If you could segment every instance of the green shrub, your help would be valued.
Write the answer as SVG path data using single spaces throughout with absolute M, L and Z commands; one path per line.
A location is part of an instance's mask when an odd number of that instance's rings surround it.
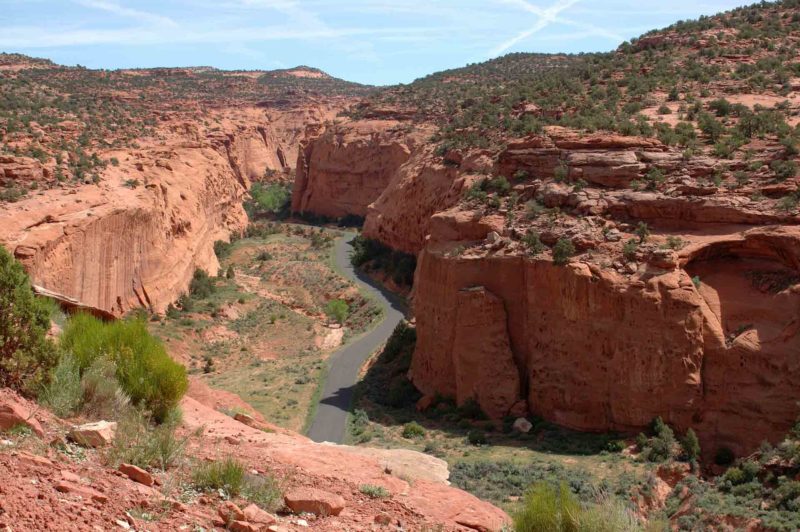
M 425 437 L 426 431 L 421 425 L 414 421 L 412 421 L 407 423 L 403 426 L 402 435 L 405 438 L 410 439 L 414 439 L 421 438 Z
M 784 181 L 797 175 L 797 164 L 793 161 L 775 160 L 770 165 L 771 170 L 775 173 L 776 178 L 780 181 Z
M 645 180 L 647 184 L 646 188 L 649 190 L 655 190 L 657 186 L 665 181 L 665 176 L 662 170 L 656 167 L 652 167 L 645 176 Z
M 563 265 L 567 264 L 569 260 L 575 253 L 575 247 L 571 240 L 566 238 L 560 238 L 553 248 L 553 262 L 557 265 Z
M 468 432 L 467 437 L 467 441 L 472 445 L 478 446 L 482 445 L 486 445 L 488 442 L 486 435 L 484 431 L 479 429 L 473 429 Z
M 121 463 L 131 464 L 144 468 L 158 468 L 165 470 L 171 467 L 182 455 L 188 439 L 176 437 L 175 431 L 180 421 L 180 414 L 177 408 L 165 416 L 164 422 L 159 425 L 154 425 L 146 413 L 139 409 L 129 407 L 119 420 L 113 442 L 107 454 L 107 461 L 113 466 L 117 466 Z
M 218 259 L 221 260 L 228 257 L 232 251 L 233 245 L 233 241 L 228 242 L 221 240 L 215 241 L 213 246 L 214 252 Z
M 681 446 L 686 456 L 691 462 L 699 459 L 701 450 L 699 440 L 695 432 L 692 428 L 689 428 L 681 442 Z
M 353 250 L 350 257 L 351 263 L 358 268 L 365 267 L 369 262 L 376 268 L 384 271 L 390 275 L 395 283 L 406 286 L 412 286 L 414 274 L 416 267 L 416 256 L 394 250 L 376 240 L 367 239 L 359 235 L 352 242 Z
M 679 237 L 669 235 L 666 240 L 666 247 L 675 250 L 679 250 L 685 246 L 684 241 Z
M 619 453 L 623 451 L 626 447 L 626 442 L 623 440 L 610 440 L 606 446 L 606 451 L 613 453 Z
M 192 482 L 195 488 L 201 491 L 210 491 L 221 490 L 231 497 L 236 497 L 241 493 L 245 482 L 245 465 L 232 457 L 226 457 L 225 459 L 217 461 L 199 464 L 192 472 Z
M 99 419 L 118 419 L 128 408 L 131 401 L 122 389 L 116 378 L 117 368 L 113 361 L 106 358 L 98 358 L 86 369 L 81 380 L 81 390 L 83 402 L 82 410 L 85 415 Z
M 22 266 L 0 245 L 0 386 L 11 387 L 27 395 L 32 395 L 38 392 L 45 383 L 51 371 L 58 363 L 58 357 L 54 344 L 45 336 L 50 327 L 50 314 L 47 303 L 34 296 L 29 279 Z
M 515 532 L 557 532 L 578 531 L 582 509 L 581 505 L 563 482 L 558 488 L 546 483 L 537 483 L 526 492 L 521 508 L 513 515 Z
M 38 395 L 39 401 L 60 417 L 67 417 L 77 412 L 81 406 L 83 399 L 83 392 L 81 384 L 80 368 L 74 356 L 66 352 L 60 359 L 58 364 L 54 369 L 47 384 Z
M 635 233 L 639 238 L 639 243 L 645 243 L 651 234 L 648 225 L 644 222 L 639 222 L 636 228 Z
M 565 181 L 569 175 L 569 168 L 564 163 L 560 163 L 554 170 L 554 179 L 559 182 Z
M 626 260 L 632 261 L 636 260 L 636 256 L 638 251 L 639 244 L 636 239 L 630 239 L 624 243 L 622 253 Z
M 245 203 L 245 209 L 251 218 L 260 213 L 281 214 L 288 210 L 291 197 L 291 186 L 278 183 L 265 184 L 261 183 L 254 183 L 250 190 L 251 200 Z
M 219 461 L 199 464 L 192 473 L 192 483 L 195 488 L 201 491 L 222 491 L 228 497 L 234 498 L 240 496 L 268 511 L 276 511 L 283 505 L 283 499 L 280 484 L 273 475 L 253 475 L 246 473 L 246 466 L 231 456 Z
M 74 355 L 82 372 L 87 370 L 98 358 L 107 358 L 115 364 L 117 380 L 125 393 L 129 396 L 133 403 L 149 410 L 156 419 L 163 419 L 170 410 L 176 406 L 188 387 L 185 369 L 169 357 L 162 343 L 148 332 L 146 323 L 142 320 L 122 320 L 105 323 L 87 314 L 77 314 L 70 319 L 61 336 L 61 346 Z
M 470 397 L 458 407 L 458 411 L 461 417 L 474 420 L 484 420 L 489 418 L 482 409 L 476 398 Z
M 375 499 L 385 498 L 390 496 L 390 492 L 381 486 L 373 485 L 369 484 L 365 484 L 360 486 L 359 491 L 363 494 Z
M 539 234 L 531 230 L 529 230 L 522 240 L 531 256 L 536 256 L 543 252 L 545 248 L 545 246 L 540 239 Z
M 582 504 L 572 493 L 565 482 L 557 487 L 549 483 L 540 482 L 535 484 L 526 492 L 520 508 L 513 516 L 515 532 L 641 532 L 642 527 L 635 515 L 622 502 L 603 495 L 593 504 Z M 670 530 L 666 524 L 654 522 L 649 525 L 647 530 Z
M 189 291 L 192 296 L 199 299 L 203 299 L 209 297 L 216 289 L 214 281 L 207 272 L 201 269 L 196 269 L 190 282 Z
M 283 507 L 284 501 L 281 487 L 279 482 L 272 474 L 254 475 L 246 473 L 245 475 L 243 491 L 241 495 L 247 500 L 268 511 L 275 512 L 279 510 Z
M 649 450 L 647 458 L 652 462 L 664 461 L 669 459 L 672 455 L 673 448 L 675 444 L 675 438 L 672 429 L 667 425 L 663 421 L 659 416 L 653 421 L 653 430 L 654 436 L 649 440 L 648 445 Z
M 499 195 L 504 196 L 508 194 L 511 190 L 511 186 L 508 180 L 505 176 L 498 176 L 485 181 L 485 190 L 488 192 L 494 192 Z
M 336 299 L 330 301 L 326 304 L 325 311 L 326 315 L 331 319 L 343 325 L 349 314 L 349 305 L 344 300 Z

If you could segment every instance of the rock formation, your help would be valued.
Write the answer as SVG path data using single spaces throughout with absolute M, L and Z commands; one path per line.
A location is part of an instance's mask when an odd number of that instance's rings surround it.
M 451 396 L 461 403 L 473 398 L 496 420 L 516 410 L 521 399 L 531 412 L 561 425 L 588 431 L 639 431 L 658 415 L 680 430 L 695 427 L 709 453 L 724 445 L 741 454 L 753 449 L 765 438 L 778 441 L 799 415 L 790 388 L 798 369 L 794 355 L 800 348 L 800 295 L 796 284 L 800 278 L 798 216 L 700 182 L 715 171 L 716 160 L 700 155 L 689 158 L 653 139 L 602 134 L 578 135 L 562 128 L 548 128 L 547 134 L 512 141 L 493 159 L 484 151 L 452 152 L 438 158 L 428 147 L 416 148 L 389 178 L 371 174 L 372 183 L 386 188 L 358 197 L 358 210 L 340 201 L 330 215 L 367 212 L 363 234 L 398 250 L 419 254 L 414 293 L 418 341 L 409 377 L 424 394 Z M 547 257 L 529 258 L 518 242 L 527 222 L 502 207 L 498 210 L 462 203 L 463 191 L 489 174 L 510 176 L 520 203 L 536 199 L 543 208 L 576 212 L 586 219 L 561 216 L 538 234 L 550 247 L 565 234 L 579 251 L 590 249 L 595 256 L 558 267 Z M 684 243 L 677 252 L 654 245 L 641 247 L 635 260 L 614 265 L 625 238 L 616 227 L 634 231 L 629 221 L 643 221 Z M 308 198 L 333 194 L 322 182 L 336 183 L 341 191 L 360 189 L 367 172 L 349 173 L 340 161 L 340 172 L 320 173 L 304 185 Z M 312 152 L 335 161 L 340 138 L 348 138 L 363 125 L 343 124 L 339 138 L 331 130 L 311 142 Z M 360 151 L 384 161 L 391 152 L 379 133 L 371 133 L 370 141 L 360 136 Z M 653 167 L 668 177 L 663 190 L 630 190 L 638 182 L 645 182 Z M 569 183 L 586 182 L 582 191 L 558 180 Z M 304 205 L 317 213 L 313 201 Z
M 111 150 L 105 154 L 119 161 L 118 165 L 105 167 L 98 185 L 66 186 L 46 190 L 4 208 L 0 215 L 3 228 L 0 240 L 22 262 L 37 285 L 82 305 L 118 315 L 140 307 L 160 312 L 186 290 L 195 269 L 199 268 L 216 275 L 218 266 L 212 244 L 244 230 L 247 220 L 241 204 L 252 181 L 264 178 L 265 169 L 281 172 L 288 167 L 293 145 L 305 134 L 305 120 L 323 119 L 334 112 L 330 106 L 315 110 L 292 110 L 287 116 L 254 108 L 235 109 L 216 117 L 223 127 L 211 130 L 184 120 L 168 121 L 162 126 L 167 141 L 142 143 L 139 149 Z M 18 172 L 19 162 L 0 163 L 0 167 Z

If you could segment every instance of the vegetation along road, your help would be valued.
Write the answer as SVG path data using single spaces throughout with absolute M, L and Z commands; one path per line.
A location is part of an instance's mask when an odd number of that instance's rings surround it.
M 379 348 L 390 336 L 397 325 L 404 317 L 402 304 L 399 299 L 376 283 L 365 274 L 355 269 L 349 260 L 353 249 L 351 243 L 356 233 L 349 232 L 335 241 L 335 260 L 339 269 L 356 283 L 362 291 L 370 295 L 383 308 L 383 319 L 377 326 L 333 354 L 329 360 L 329 371 L 315 416 L 307 434 L 313 440 L 319 442 L 325 441 L 337 443 L 342 443 L 346 430 L 347 418 L 354 388 L 358 380 L 360 369 L 369 356 Z

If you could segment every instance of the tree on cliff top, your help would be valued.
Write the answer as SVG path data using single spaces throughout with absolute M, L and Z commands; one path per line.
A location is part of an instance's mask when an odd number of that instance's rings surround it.
M 45 302 L 34 296 L 29 279 L 22 267 L 4 248 L 0 246 L 0 386 L 10 387 L 29 395 L 33 393 L 46 378 L 50 369 L 57 363 L 57 354 L 54 344 L 45 336 L 50 327 L 49 309 Z

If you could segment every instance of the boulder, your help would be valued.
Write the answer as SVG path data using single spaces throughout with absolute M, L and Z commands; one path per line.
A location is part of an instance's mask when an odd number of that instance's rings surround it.
M 251 504 L 243 509 L 243 513 L 247 522 L 259 525 L 263 527 L 276 523 L 277 519 L 272 515 L 254 504 Z
M 12 397 L 5 397 L 0 400 L 0 430 L 8 430 L 20 425 L 29 427 L 35 433 L 41 437 L 45 434 L 38 421 L 34 419 L 30 412 L 21 402 L 16 400 Z
M 515 420 L 512 427 L 515 431 L 522 433 L 527 433 L 531 430 L 533 426 L 526 418 L 520 417 Z
M 287 507 L 296 513 L 311 513 L 316 515 L 329 516 L 334 516 L 339 515 L 345 506 L 345 500 L 340 496 L 320 489 L 312 488 L 299 488 L 288 491 L 284 497 Z
M 134 465 L 126 464 L 121 464 L 118 469 L 132 480 L 146 486 L 152 486 L 154 483 L 154 479 L 150 473 Z
M 221 519 L 227 524 L 229 524 L 235 521 L 244 521 L 246 520 L 244 512 L 234 503 L 230 501 L 226 501 L 219 507 L 217 512 Z
M 68 434 L 69 439 L 80 445 L 96 448 L 108 445 L 113 439 L 117 426 L 117 422 L 99 421 L 100 422 L 89 423 L 74 427 Z

